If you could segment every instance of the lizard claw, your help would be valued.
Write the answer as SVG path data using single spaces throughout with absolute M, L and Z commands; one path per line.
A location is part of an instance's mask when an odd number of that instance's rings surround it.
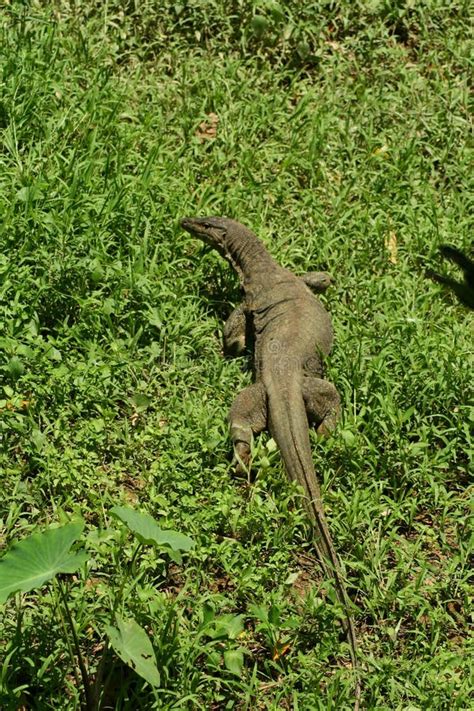
M 247 446 L 243 443 L 237 443 L 234 449 L 233 470 L 234 475 L 238 478 L 245 478 L 249 483 L 252 481 L 250 452 Z

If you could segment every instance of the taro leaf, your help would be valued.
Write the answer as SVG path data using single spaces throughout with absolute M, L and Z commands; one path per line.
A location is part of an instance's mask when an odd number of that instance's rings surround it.
M 160 675 L 156 665 L 156 657 L 150 640 L 144 629 L 133 619 L 125 620 L 116 614 L 116 621 L 117 627 L 107 625 L 105 628 L 109 638 L 111 645 L 119 657 L 140 676 L 153 686 L 159 687 L 160 683 Z
M 229 650 L 224 653 L 224 662 L 227 669 L 231 672 L 237 675 L 241 674 L 244 662 L 244 657 L 242 649 L 237 649 L 235 650 Z
M 194 541 L 189 537 L 173 530 L 164 530 L 160 528 L 154 518 L 146 513 L 136 511 L 131 508 L 116 506 L 110 510 L 111 515 L 123 522 L 138 539 L 142 543 L 160 547 L 165 546 L 171 548 L 172 552 L 183 551 L 188 551 L 194 545 Z
M 80 536 L 84 528 L 84 521 L 78 520 L 57 528 L 51 528 L 32 535 L 14 544 L 0 561 L 0 603 L 4 603 L 11 594 L 18 592 L 27 592 L 40 586 L 54 577 L 59 573 L 73 573 L 87 561 L 89 555 L 85 552 L 71 552 L 70 547 Z

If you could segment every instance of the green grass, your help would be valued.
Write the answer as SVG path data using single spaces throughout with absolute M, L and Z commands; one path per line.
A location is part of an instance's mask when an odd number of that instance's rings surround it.
M 470 709 L 472 702 L 472 644 L 469 640 L 470 544 L 468 471 L 472 449 L 472 315 L 422 276 L 426 263 L 440 270 L 437 247 L 447 241 L 469 252 L 472 235 L 473 190 L 468 79 L 473 67 L 468 3 L 427 0 L 419 2 L 219 2 L 12 2 L 0 14 L 0 439 L 0 542 L 3 548 L 35 529 L 80 513 L 88 523 L 87 545 L 96 561 L 87 578 L 76 576 L 69 588 L 82 649 L 94 674 L 119 566 L 132 552 L 110 528 L 109 508 L 124 503 L 149 512 L 167 526 L 191 535 L 198 544 L 182 565 L 163 569 L 149 553 L 140 560 L 140 589 L 125 596 L 124 613 L 133 613 L 150 632 L 161 669 L 162 688 L 154 691 L 115 659 L 107 704 L 116 709 L 347 709 L 352 705 L 353 678 L 330 587 L 321 577 L 296 489 L 287 482 L 278 454 L 261 437 L 255 451 L 256 482 L 251 488 L 231 478 L 226 415 L 236 391 L 251 379 L 242 362 L 222 359 L 220 337 L 223 320 L 240 297 L 236 277 L 218 256 L 205 250 L 177 226 L 183 215 L 223 214 L 242 220 L 258 233 L 280 263 L 297 271 L 328 268 L 337 283 L 323 298 L 333 316 L 337 342 L 327 370 L 344 400 L 343 418 L 333 439 L 312 442 L 331 530 L 347 572 L 363 661 L 363 706 L 372 709 Z M 18 622 L 19 601 L 9 603 L 0 616 L 0 708 L 78 709 L 79 693 L 51 595 L 26 595 Z M 205 623 L 210 613 L 243 615 L 244 631 L 236 640 L 209 636 Z M 244 671 L 235 675 L 224 666 L 222 652 L 244 648 Z M 218 116 L 215 138 L 202 139 L 200 126 L 212 112 Z

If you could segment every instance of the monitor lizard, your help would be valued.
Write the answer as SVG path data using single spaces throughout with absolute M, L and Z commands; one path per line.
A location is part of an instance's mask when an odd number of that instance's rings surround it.
M 241 469 L 247 469 L 250 459 L 252 437 L 267 427 L 278 445 L 289 477 L 303 487 L 305 507 L 315 527 L 315 547 L 325 573 L 333 578 L 337 596 L 345 611 L 344 628 L 349 642 L 352 664 L 357 674 L 355 710 L 359 707 L 360 689 L 355 628 L 341 569 L 327 524 L 312 458 L 307 421 L 315 425 L 318 433 L 325 434 L 334 430 L 340 407 L 340 398 L 334 385 L 323 378 L 323 359 L 331 350 L 333 339 L 331 318 L 321 303 L 310 290 L 321 291 L 331 282 L 329 276 L 318 272 L 299 277 L 277 263 L 254 233 L 238 222 L 224 217 L 183 218 L 181 225 L 185 230 L 214 248 L 231 264 L 238 274 L 244 293 L 244 301 L 230 316 L 224 329 L 225 350 L 237 354 L 242 352 L 249 334 L 253 340 L 255 381 L 237 395 L 230 409 L 229 420 L 235 455 Z

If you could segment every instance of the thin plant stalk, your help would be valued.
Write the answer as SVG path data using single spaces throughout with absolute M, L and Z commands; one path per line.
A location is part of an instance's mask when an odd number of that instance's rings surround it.
M 72 637 L 84 688 L 87 711 L 94 711 L 97 707 L 94 701 L 94 697 L 90 683 L 89 677 L 80 648 L 79 642 L 75 628 L 74 622 L 67 603 L 67 599 L 61 582 L 59 582 L 58 586 L 69 626 L 71 630 Z

